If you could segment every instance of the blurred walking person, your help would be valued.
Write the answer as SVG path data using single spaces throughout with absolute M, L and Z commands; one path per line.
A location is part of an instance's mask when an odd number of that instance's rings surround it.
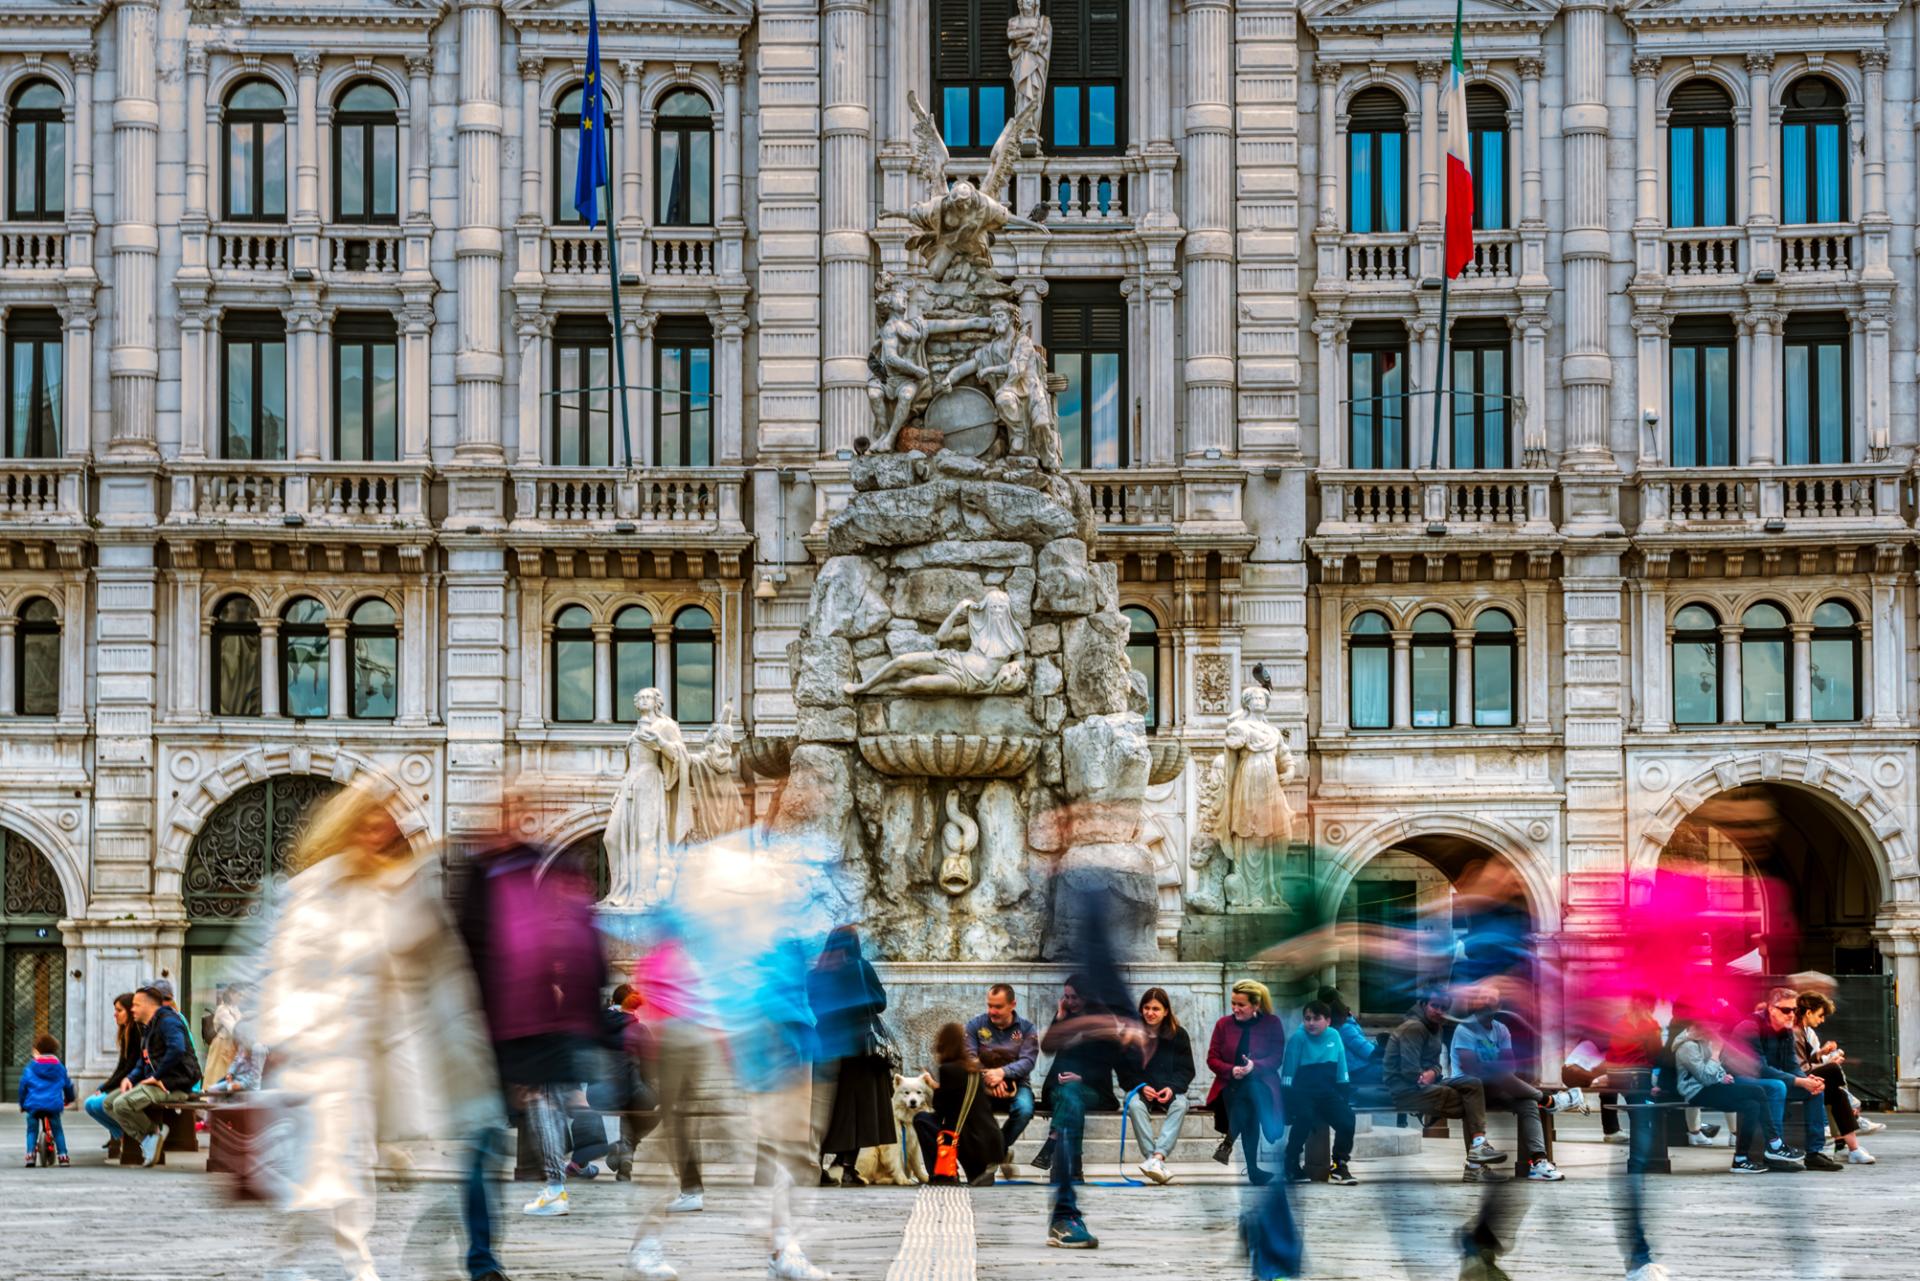
M 882 1051 L 885 1039 L 879 1019 L 887 1006 L 887 997 L 876 971 L 863 955 L 858 931 L 850 924 L 834 928 L 807 981 L 807 998 L 816 1023 L 816 1054 L 813 1117 L 815 1151 L 823 1158 L 831 1156 L 841 1187 L 856 1187 L 864 1182 L 854 1168 L 860 1148 L 883 1146 L 896 1141 L 892 1104 L 892 1067 Z M 990 1111 L 983 1097 L 980 1105 L 983 1115 Z
M 377 1281 L 368 1240 L 374 1217 L 375 1176 L 382 1144 L 429 1137 L 485 1141 L 501 1123 L 498 1091 L 479 1027 L 477 996 L 467 956 L 443 909 L 435 861 L 415 853 L 375 787 L 356 783 L 333 798 L 317 814 L 294 858 L 296 868 L 268 944 L 258 1037 L 273 1048 L 267 1084 L 290 1104 L 291 1137 L 276 1171 L 285 1209 L 303 1215 L 291 1222 L 282 1263 L 292 1275 L 307 1275 L 299 1265 L 305 1216 L 327 1214 L 335 1247 L 351 1281 Z M 470 1182 L 466 1207 L 470 1248 L 466 1264 L 473 1281 L 505 1281 L 491 1250 L 491 1219 Z

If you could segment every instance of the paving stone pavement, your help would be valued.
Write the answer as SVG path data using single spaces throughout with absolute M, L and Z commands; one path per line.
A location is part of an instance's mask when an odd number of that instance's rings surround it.
M 1235 1226 L 1244 1190 L 1219 1166 L 1185 1166 L 1170 1187 L 1120 1184 L 1110 1150 L 1091 1154 L 1082 1205 L 1101 1248 L 1084 1253 L 1045 1247 L 1047 1188 L 1026 1180 L 984 1190 L 882 1188 L 808 1191 L 800 1198 L 809 1253 L 842 1281 L 1045 1281 L 1245 1278 Z M 1726 1147 L 1676 1152 L 1674 1174 L 1648 1179 L 1652 1236 L 1675 1281 L 1810 1280 L 1903 1281 L 1920 1276 L 1920 1118 L 1901 1116 L 1869 1141 L 1881 1163 L 1830 1174 L 1733 1176 Z M 67 1127 L 77 1155 L 71 1169 L 0 1168 L 0 1221 L 6 1225 L 0 1277 L 250 1281 L 264 1277 L 278 1250 L 283 1222 L 266 1208 L 227 1200 L 224 1180 L 204 1173 L 203 1158 L 175 1156 L 162 1170 L 107 1168 L 84 1116 Z M 1448 1249 L 1450 1234 L 1474 1209 L 1480 1189 L 1459 1184 L 1458 1146 L 1429 1139 L 1418 1155 L 1356 1164 L 1360 1187 L 1309 1186 L 1293 1190 L 1308 1242 L 1308 1277 L 1337 1281 L 1452 1281 L 1458 1268 Z M 1514 1252 L 1503 1263 L 1516 1281 L 1585 1281 L 1622 1276 L 1613 1209 L 1625 1149 L 1600 1143 L 1596 1119 L 1564 1121 L 1557 1155 L 1568 1181 L 1510 1187 L 1526 1210 Z M 620 1281 L 637 1209 L 661 1188 L 601 1181 L 574 1186 L 574 1212 L 565 1219 L 528 1220 L 516 1212 L 528 1185 L 500 1188 L 507 1235 L 499 1253 L 515 1281 Z M 738 1176 L 710 1181 L 706 1212 L 669 1219 L 664 1240 L 685 1281 L 734 1281 L 765 1276 L 765 1193 Z M 428 1176 L 407 1189 L 384 1187 L 373 1245 L 386 1281 L 464 1281 L 452 1184 Z M 340 1276 L 329 1247 L 316 1239 L 308 1256 L 316 1281 Z M 964 1223 L 971 1214 L 973 1257 L 965 1249 Z

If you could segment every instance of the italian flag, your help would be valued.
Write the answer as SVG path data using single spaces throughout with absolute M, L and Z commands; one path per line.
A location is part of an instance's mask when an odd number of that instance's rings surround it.
M 1462 32 L 1464 0 L 1457 0 L 1456 17 L 1452 47 L 1452 65 L 1447 104 L 1446 206 L 1445 215 L 1445 274 L 1448 279 L 1457 278 L 1473 256 L 1473 213 L 1474 207 Z

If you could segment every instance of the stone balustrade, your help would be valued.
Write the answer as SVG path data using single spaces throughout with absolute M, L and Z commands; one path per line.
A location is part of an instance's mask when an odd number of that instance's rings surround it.
M 0 271 L 17 272 L 54 272 L 64 269 L 66 262 L 66 230 L 63 224 L 35 224 L 13 223 L 0 228 Z
M 715 272 L 715 240 L 712 228 L 654 228 L 647 232 L 647 269 L 650 276 L 656 278 L 697 277 L 712 277 Z
M 286 275 L 289 263 L 289 234 L 286 226 L 266 224 L 218 224 L 213 229 L 211 240 L 210 269 L 217 273 Z
M 1514 264 L 1518 243 L 1518 235 L 1512 231 L 1491 230 L 1474 232 L 1474 255 L 1463 268 L 1459 279 L 1466 282 L 1510 284 L 1515 274 Z
M 84 519 L 84 464 L 78 460 L 57 459 L 37 460 L 14 459 L 0 464 L 0 522 L 9 525 L 65 520 L 78 522 Z
M 1715 228 L 1670 228 L 1664 234 L 1666 245 L 1666 274 L 1671 277 L 1691 278 L 1736 276 L 1740 274 L 1741 246 L 1745 233 L 1739 228 Z
M 403 237 L 398 227 L 354 226 L 329 228 L 323 238 L 323 266 L 331 274 L 398 275 L 403 267 Z
M 652 468 L 631 470 L 593 467 L 540 467 L 515 478 L 515 525 L 534 523 L 551 527 L 588 529 L 623 522 L 696 531 L 742 527 L 741 504 L 745 472 L 737 468 Z
M 605 228 L 593 229 L 582 227 L 551 227 L 546 230 L 546 274 L 560 277 L 605 276 L 608 271 L 608 248 Z
M 1414 279 L 1416 255 L 1413 236 L 1409 233 L 1386 233 L 1382 234 L 1350 234 L 1342 237 L 1346 281 L 1351 285 L 1391 284 L 1405 285 Z
M 1833 466 L 1695 469 L 1649 469 L 1640 473 L 1641 533 L 1690 529 L 1752 529 L 1768 532 L 1788 532 L 1818 527 L 1899 529 L 1905 522 L 1900 499 L 1901 468 L 1888 462 Z
M 1797 225 L 1782 228 L 1779 238 L 1780 271 L 1783 276 L 1799 276 L 1848 273 L 1853 267 L 1852 242 L 1853 227 L 1843 224 Z
M 1149 469 L 1130 469 L 1117 470 L 1097 469 L 1077 471 L 1073 476 L 1085 487 L 1098 524 L 1103 527 L 1172 526 L 1182 519 L 1184 510 L 1182 478 L 1177 468 Z
M 418 524 L 426 520 L 425 492 L 428 468 L 423 464 L 214 461 L 177 461 L 169 465 L 171 496 L 169 523 L 356 524 L 371 521 Z
M 1488 470 L 1400 471 L 1322 470 L 1316 476 L 1322 499 L 1322 526 L 1347 528 L 1394 527 L 1423 529 L 1431 523 L 1445 523 L 1450 529 L 1535 530 L 1552 527 L 1552 473 L 1540 469 L 1492 469 Z
M 1047 208 L 1047 225 L 1100 227 L 1131 224 L 1134 212 L 1130 203 L 1132 175 L 1144 171 L 1137 156 L 1049 158 L 1044 169 L 1042 198 Z

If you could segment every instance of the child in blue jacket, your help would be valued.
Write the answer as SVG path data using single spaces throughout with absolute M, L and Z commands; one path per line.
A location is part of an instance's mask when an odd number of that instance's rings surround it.
M 62 1123 L 62 1110 L 75 1102 L 75 1087 L 59 1057 L 59 1042 L 50 1035 L 42 1035 L 34 1043 L 35 1056 L 23 1069 L 19 1090 L 20 1107 L 27 1114 L 26 1163 L 28 1167 L 34 1166 L 43 1118 L 50 1123 L 60 1166 L 70 1165 Z

